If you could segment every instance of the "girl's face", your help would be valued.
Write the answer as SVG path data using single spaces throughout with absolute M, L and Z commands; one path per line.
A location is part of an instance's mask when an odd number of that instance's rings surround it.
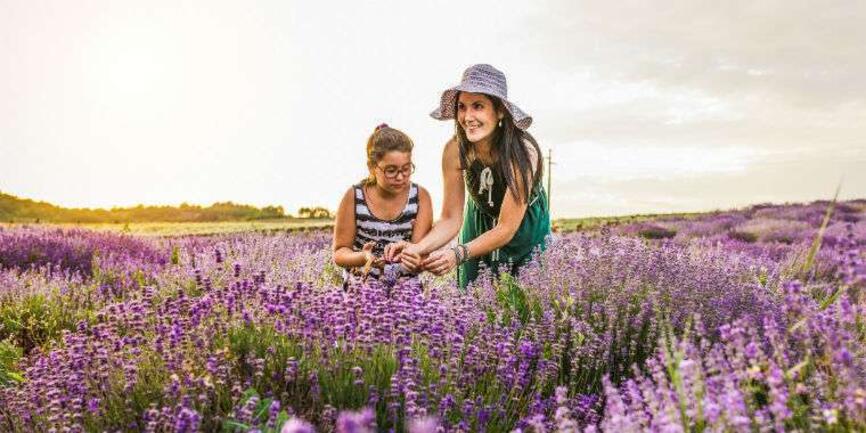
M 457 110 L 457 119 L 458 123 L 463 129 L 468 140 L 473 143 L 490 139 L 497 126 L 498 122 L 502 117 L 495 108 L 492 99 L 486 95 L 478 93 L 461 92 L 458 97 Z
M 391 151 L 385 154 L 376 164 L 372 169 L 379 187 L 391 193 L 397 193 L 402 191 L 410 185 L 410 177 L 414 170 L 414 166 L 412 163 L 411 152 Z

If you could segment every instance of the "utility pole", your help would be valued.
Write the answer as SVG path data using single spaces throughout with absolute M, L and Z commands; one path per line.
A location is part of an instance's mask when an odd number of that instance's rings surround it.
M 548 210 L 547 208 L 548 215 L 550 215 L 551 203 L 551 182 L 552 174 L 551 170 L 552 162 L 552 150 L 548 147 L 548 153 L 547 160 L 548 164 L 547 171 L 547 204 Z

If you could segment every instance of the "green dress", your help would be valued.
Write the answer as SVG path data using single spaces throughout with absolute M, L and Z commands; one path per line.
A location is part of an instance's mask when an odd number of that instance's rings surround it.
M 509 273 L 516 274 L 521 266 L 527 263 L 537 250 L 544 250 L 546 246 L 546 239 L 550 233 L 550 220 L 547 202 L 547 196 L 540 182 L 531 191 L 528 205 L 518 230 L 507 244 L 484 256 L 471 259 L 457 268 L 458 286 L 464 290 L 468 283 L 476 279 L 482 262 L 495 273 L 500 270 L 500 266 L 504 266 Z M 466 203 L 462 228 L 459 237 L 459 243 L 468 243 L 496 225 L 499 213 L 507 188 L 504 177 L 493 166 L 489 170 L 476 159 L 468 169 L 464 171 L 464 179 L 469 198 Z M 493 181 L 491 187 L 479 192 L 482 175 L 491 176 Z

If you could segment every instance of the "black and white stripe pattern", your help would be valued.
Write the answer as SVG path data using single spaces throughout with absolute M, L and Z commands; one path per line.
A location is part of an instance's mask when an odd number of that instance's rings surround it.
M 356 234 L 353 243 L 353 248 L 360 251 L 367 242 L 375 242 L 374 254 L 380 256 L 384 253 L 384 249 L 387 244 L 403 240 L 411 240 L 415 221 L 418 213 L 418 184 L 411 183 L 407 202 L 402 212 L 397 218 L 388 221 L 377 218 L 369 209 L 362 185 L 354 185 L 354 194 Z M 380 270 L 374 269 L 369 273 L 377 277 Z

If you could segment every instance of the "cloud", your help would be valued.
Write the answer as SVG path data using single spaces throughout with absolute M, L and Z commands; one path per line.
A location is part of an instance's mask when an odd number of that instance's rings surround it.
M 749 167 L 764 156 L 757 151 L 746 147 L 728 147 L 709 152 L 699 147 L 688 148 L 679 146 L 659 147 L 647 147 L 637 144 L 612 148 L 595 142 L 571 142 L 567 144 L 571 151 L 556 159 L 557 180 L 590 177 L 595 179 L 624 181 L 632 180 L 679 178 L 690 178 L 704 176 L 710 174 L 733 174 L 745 172 Z
M 772 99 L 803 107 L 824 107 L 863 102 L 866 97 L 866 56 L 862 55 L 862 41 L 866 39 L 866 3 L 845 1 L 811 2 L 776 1 L 695 2 L 691 1 L 653 2 L 564 1 L 544 3 L 528 21 L 528 26 L 542 28 L 528 43 L 529 52 L 539 53 L 559 67 L 575 71 L 589 71 L 597 76 L 632 82 L 648 81 L 658 86 L 679 89 L 695 89 L 715 97 L 748 97 Z
M 866 171 L 866 61 L 861 44 L 866 37 L 866 3 L 858 2 L 656 2 L 550 1 L 536 4 L 525 22 L 526 27 L 539 30 L 527 33 L 522 50 L 538 64 L 521 78 L 529 81 L 530 90 L 524 92 L 536 121 L 534 132 L 545 146 L 553 148 L 554 170 L 554 213 L 572 215 L 706 209 L 720 204 L 734 206 L 756 201 L 808 200 L 825 196 L 846 172 L 846 190 L 851 197 L 866 195 L 866 179 L 857 173 Z
M 417 181 L 431 190 L 435 205 L 441 203 L 440 153 L 453 125 L 428 118 L 443 88 L 457 83 L 464 66 L 488 61 L 506 72 L 510 98 L 535 117 L 531 131 L 554 157 L 554 211 L 579 216 L 594 208 L 624 213 L 669 207 L 672 211 L 718 200 L 764 200 L 750 185 L 772 185 L 781 200 L 794 196 L 786 178 L 811 179 L 818 185 L 801 187 L 803 200 L 823 195 L 823 184 L 836 182 L 830 172 L 866 168 L 858 149 L 866 148 L 866 60 L 861 46 L 866 37 L 866 3 L 709 2 L 493 1 L 420 3 L 377 0 L 363 3 L 263 2 L 253 7 L 235 2 L 147 3 L 98 1 L 76 6 L 58 3 L 51 14 L 29 2 L 11 4 L 0 18 L 0 185 L 15 193 L 71 205 L 233 201 L 284 205 L 288 209 L 313 204 L 333 205 L 348 185 L 364 175 L 364 143 L 373 125 L 385 121 L 406 131 L 416 142 Z M 848 182 L 850 192 L 866 196 L 866 182 Z
M 586 216 L 620 215 L 634 213 L 662 213 L 734 208 L 761 202 L 798 202 L 831 198 L 837 186 L 841 183 L 841 199 L 863 197 L 862 185 L 866 185 L 866 149 L 850 149 L 833 155 L 813 150 L 784 153 L 769 153 L 748 159 L 744 166 L 736 170 L 710 170 L 701 174 L 694 173 L 666 176 L 599 176 L 594 173 L 563 178 L 560 174 L 552 192 L 552 207 L 555 215 Z

